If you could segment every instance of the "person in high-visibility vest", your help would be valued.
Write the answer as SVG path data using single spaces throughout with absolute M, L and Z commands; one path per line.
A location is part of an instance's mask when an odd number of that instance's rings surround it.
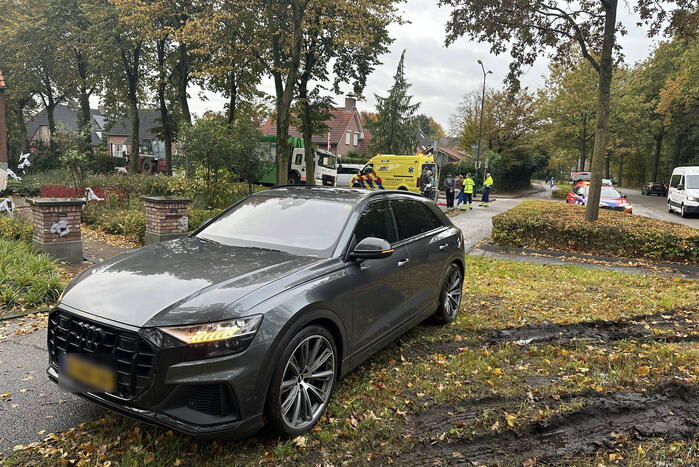
M 480 206 L 489 207 L 489 195 L 493 185 L 493 180 L 490 173 L 486 173 L 486 177 L 483 186 L 483 191 Z
M 473 195 L 475 183 L 471 177 L 471 174 L 467 174 L 465 179 L 463 181 L 463 204 L 459 205 L 461 209 L 466 210 L 466 209 L 471 210 L 473 206 Z

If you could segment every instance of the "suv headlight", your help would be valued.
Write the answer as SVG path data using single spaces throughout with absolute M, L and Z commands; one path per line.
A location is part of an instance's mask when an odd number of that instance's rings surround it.
M 687 200 L 690 201 L 699 201 L 699 198 L 691 196 L 687 196 Z
M 251 316 L 224 321 L 195 325 L 176 327 L 165 327 L 160 330 L 193 348 L 201 349 L 206 356 L 218 356 L 241 352 L 249 346 L 261 324 L 263 316 L 258 314 Z

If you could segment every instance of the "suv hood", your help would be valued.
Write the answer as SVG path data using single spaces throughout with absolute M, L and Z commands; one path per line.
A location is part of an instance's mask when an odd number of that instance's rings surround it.
M 280 251 L 256 248 L 227 246 L 195 238 L 186 238 L 152 245 L 117 257 L 88 269 L 70 284 L 59 304 L 74 308 L 87 313 L 132 326 L 186 325 L 239 316 L 242 310 L 236 310 L 234 304 L 246 295 L 319 260 L 318 258 L 298 256 Z

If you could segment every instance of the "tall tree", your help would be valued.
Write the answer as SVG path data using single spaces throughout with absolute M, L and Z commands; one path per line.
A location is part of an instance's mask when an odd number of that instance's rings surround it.
M 312 134 L 320 132 L 325 123 L 332 101 L 318 97 L 324 88 L 322 83 L 330 81 L 328 63 L 334 62 L 332 86 L 335 92 L 339 92 L 340 84 L 351 83 L 355 94 L 361 95 L 366 84 L 367 77 L 380 62 L 378 57 L 388 50 L 386 46 L 392 42 L 388 35 L 387 26 L 393 21 L 398 19 L 393 6 L 394 0 L 351 1 L 347 0 L 318 0 L 309 4 L 306 25 L 303 35 L 301 68 L 298 78 L 299 115 L 304 142 L 306 166 L 306 184 L 314 184 L 315 159 L 312 144 Z M 316 83 L 315 89 L 309 89 L 309 85 L 312 81 Z
M 516 82 L 521 73 L 522 65 L 532 65 L 539 55 L 548 54 L 563 62 L 571 55 L 571 51 L 579 51 L 598 73 L 598 86 L 595 134 L 590 192 L 586 210 L 586 220 L 593 221 L 598 218 L 602 175 L 608 139 L 610 95 L 613 69 L 613 52 L 616 47 L 616 32 L 624 32 L 623 25 L 619 25 L 616 20 L 618 0 L 594 0 L 555 2 L 548 0 L 440 0 L 439 4 L 454 7 L 447 25 L 447 45 L 465 35 L 480 42 L 490 42 L 492 53 L 499 54 L 509 49 L 513 60 L 510 64 L 509 81 Z M 634 7 L 644 22 L 650 23 L 649 34 L 657 34 L 668 14 L 661 1 L 636 0 Z M 696 8 L 693 0 L 665 1 L 676 6 L 670 14 L 671 26 L 676 27 L 686 21 L 685 11 Z
M 132 0 L 92 0 L 89 11 L 92 27 L 93 37 L 98 41 L 103 69 L 108 71 L 104 74 L 107 98 L 125 103 L 131 127 L 131 151 L 129 155 L 129 171 L 136 174 L 139 170 L 140 154 L 140 119 L 139 110 L 145 85 L 144 80 L 147 67 L 146 61 L 151 57 L 149 48 L 150 44 L 140 29 L 141 22 L 133 16 L 141 13 Z
M 55 111 L 56 107 L 67 100 L 71 89 L 68 85 L 69 75 L 67 68 L 62 63 L 59 46 L 55 39 L 61 36 L 61 30 L 60 25 L 65 18 L 59 19 L 54 16 L 54 12 L 49 3 L 36 3 L 29 0 L 21 0 L 14 3 L 12 8 L 6 10 L 8 22 L 5 32 L 9 33 L 8 40 L 10 46 L 15 53 L 15 60 L 34 77 L 35 89 L 47 117 L 49 129 L 49 146 L 51 154 L 55 157 L 57 150 L 55 139 L 56 132 Z
M 596 106 L 595 101 L 589 98 L 597 93 L 596 72 L 589 63 L 581 59 L 572 67 L 557 63 L 552 63 L 549 68 L 549 75 L 543 88 L 540 92 L 539 107 L 540 116 L 546 123 L 546 129 L 554 145 L 561 149 L 577 153 L 575 165 L 578 170 L 585 170 L 594 137 Z
M 404 63 L 405 59 L 405 51 L 403 51 L 400 58 L 394 78 L 394 85 L 389 89 L 387 97 L 375 96 L 377 103 L 376 107 L 377 113 L 376 120 L 372 126 L 372 143 L 377 153 L 396 154 L 409 154 L 415 151 L 416 125 L 414 117 L 421 103 L 412 103 L 413 97 L 408 94 L 410 86 L 405 77 Z

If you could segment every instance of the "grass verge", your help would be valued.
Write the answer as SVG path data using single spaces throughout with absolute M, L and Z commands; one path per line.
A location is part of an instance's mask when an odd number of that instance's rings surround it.
M 42 441 L 18 448 L 6 461 L 9 465 L 54 465 L 59 462 L 87 465 L 178 465 L 323 464 L 342 465 L 439 463 L 473 461 L 478 464 L 533 465 L 539 462 L 617 463 L 650 464 L 661 459 L 676 464 L 692 459 L 686 452 L 696 452 L 695 426 L 688 431 L 679 426 L 663 431 L 640 411 L 644 406 L 667 418 L 666 408 L 693 415 L 699 369 L 699 288 L 695 281 L 592 270 L 574 266 L 549 266 L 469 258 L 464 300 L 458 321 L 444 328 L 425 323 L 386 348 L 341 381 L 321 423 L 307 435 L 289 441 L 265 432 L 243 441 L 200 441 L 112 414 L 63 433 L 51 434 Z M 600 410 L 607 414 L 600 426 Z

